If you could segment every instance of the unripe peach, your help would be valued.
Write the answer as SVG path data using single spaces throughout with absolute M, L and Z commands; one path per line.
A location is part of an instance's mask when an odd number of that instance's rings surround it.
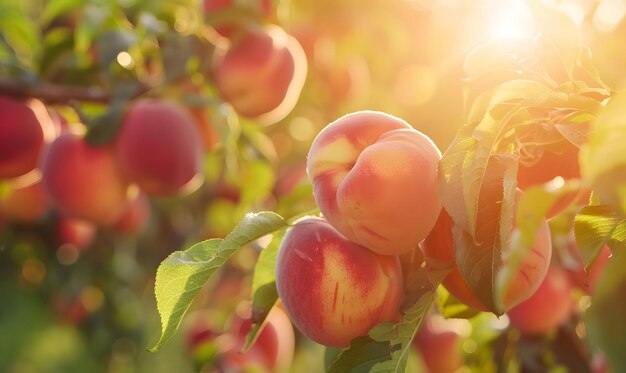
M 50 131 L 53 125 L 50 117 L 42 102 L 35 99 L 20 100 L 0 95 L 0 178 L 10 178 L 23 175 L 36 168 L 45 139 L 46 131 Z
M 571 314 L 573 309 L 573 305 L 571 296 L 572 286 L 566 271 L 559 267 L 552 266 L 548 271 L 544 280 L 536 291 L 526 300 L 507 311 L 510 323 L 524 333 L 529 334 L 543 334 L 557 327 L 567 321 Z
M 241 37 L 233 41 L 231 47 L 225 50 L 218 50 L 213 64 L 212 75 L 220 95 L 225 101 L 229 102 L 237 113 L 245 117 L 256 118 L 262 121 L 273 122 L 280 120 L 292 110 L 296 103 L 302 89 L 306 75 L 307 65 L 306 58 L 299 43 L 278 26 L 271 26 L 264 29 L 258 28 L 251 28 L 245 31 Z
M 99 225 L 107 226 L 116 222 L 127 207 L 127 194 L 128 184 L 122 176 L 114 157 L 111 147 L 96 147 L 89 144 L 76 134 L 66 132 L 56 139 L 49 147 L 45 153 L 42 162 L 43 182 L 48 193 L 63 213 L 72 217 L 89 220 Z
M 50 207 L 50 202 L 47 196 L 40 180 L 24 186 L 18 185 L 13 185 L 12 188 L 6 195 L 0 196 L 0 216 L 4 217 L 8 220 L 24 223 L 34 223 L 44 218 Z
M 348 240 L 339 233 L 324 219 L 312 217 L 306 217 L 299 220 L 287 231 L 279 249 L 276 270 L 276 281 L 278 293 L 291 320 L 301 332 L 316 342 L 329 346 L 346 347 L 354 337 L 366 335 L 371 328 L 381 322 L 394 320 L 398 315 L 403 291 L 403 280 L 399 259 L 395 256 L 379 255 Z
M 437 192 L 438 164 L 441 154 L 436 146 L 427 136 L 416 130 L 403 120 L 381 112 L 361 111 L 341 117 L 324 128 L 315 139 L 308 154 L 307 171 L 313 183 L 315 199 L 326 219 L 342 234 L 351 240 L 380 254 L 399 255 L 416 247 L 428 234 L 435 224 L 442 206 Z
M 484 311 L 488 310 L 476 296 L 461 274 L 455 262 L 455 245 L 452 232 L 453 221 L 444 209 L 443 209 L 436 225 L 421 245 L 428 267 L 433 270 L 450 269 L 450 273 L 446 276 L 442 283 L 447 290 L 456 298 L 463 303 L 474 308 Z M 503 300 L 503 305 L 506 310 L 518 304 L 532 295 L 537 289 L 543 280 L 549 267 L 552 251 L 550 231 L 547 223 L 544 219 L 536 233 L 536 239 L 528 254 L 520 264 L 516 273 L 508 288 L 504 291 Z M 504 246 L 503 251 L 508 250 L 508 246 Z
M 153 99 L 144 99 L 133 103 L 124 117 L 121 129 L 115 142 L 115 154 L 125 175 L 147 193 L 153 195 L 169 195 L 182 191 L 187 184 L 192 184 L 200 178 L 201 160 L 203 151 L 195 121 L 189 112 L 176 104 L 171 102 Z

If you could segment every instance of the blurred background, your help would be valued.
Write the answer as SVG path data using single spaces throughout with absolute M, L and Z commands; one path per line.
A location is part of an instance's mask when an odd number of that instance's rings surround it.
M 154 95 L 185 99 L 199 123 L 206 148 L 203 159 L 203 183 L 190 192 L 164 197 L 142 197 L 126 222 L 105 228 L 61 214 L 40 187 L 20 188 L 12 179 L 0 181 L 0 372 L 194 372 L 211 348 L 199 349 L 196 323 L 209 322 L 218 334 L 235 314 L 242 317 L 249 305 L 251 276 L 260 247 L 245 247 L 207 284 L 174 338 L 156 354 L 145 351 L 158 339 L 160 325 L 153 290 L 157 265 L 171 253 L 208 238 L 225 236 L 248 211 L 274 210 L 287 217 L 316 208 L 305 172 L 306 154 L 316 133 L 333 119 L 355 110 L 380 110 L 401 117 L 433 139 L 443 153 L 464 119 L 464 58 L 474 47 L 494 40 L 533 37 L 533 21 L 522 0 L 510 0 L 233 0 L 217 10 L 199 0 L 0 0 L 0 73 L 2 92 L 6 94 L 9 80 L 76 86 L 97 86 L 114 91 L 129 81 L 144 83 L 167 76 Z M 215 41 L 217 24 L 239 18 L 258 23 L 279 25 L 299 42 L 306 55 L 308 73 L 295 107 L 272 124 L 241 116 L 218 96 L 211 77 L 200 68 L 205 49 L 188 47 L 189 34 Z M 614 89 L 624 86 L 626 21 L 626 0 L 544 0 L 540 3 L 565 11 L 580 28 L 603 80 Z M 107 105 L 68 100 L 46 103 L 50 116 L 61 125 L 109 114 Z M 324 349 L 299 337 L 292 372 L 322 371 Z M 472 335 L 470 323 L 456 325 L 465 337 Z M 476 342 L 463 344 L 466 355 L 476 351 Z M 181 75 L 168 80 L 167 74 L 182 65 Z M 149 62 L 162 52 L 161 66 L 153 67 Z M 473 322 L 498 326 L 496 321 L 482 318 Z

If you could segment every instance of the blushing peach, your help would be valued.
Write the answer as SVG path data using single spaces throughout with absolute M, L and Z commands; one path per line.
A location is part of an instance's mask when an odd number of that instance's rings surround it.
M 543 152 L 535 162 L 529 165 L 520 164 L 517 177 L 518 188 L 523 190 L 552 181 L 555 177 L 562 177 L 564 180 L 580 178 L 580 170 L 578 158 L 579 148 L 565 140 L 562 148 L 559 153 L 545 148 Z M 567 194 L 560 198 L 550 210 L 547 214 L 547 219 L 557 215 L 572 203 L 581 204 L 586 204 L 589 197 L 589 192 L 584 192 L 579 196 L 575 193 Z
M 92 222 L 84 220 L 65 217 L 61 217 L 57 222 L 56 229 L 60 244 L 70 244 L 75 246 L 80 249 L 85 249 L 93 243 L 97 232 L 97 227 Z
M 266 324 L 258 335 L 257 339 L 251 346 L 249 350 L 239 355 L 249 361 L 256 360 L 268 370 L 274 372 L 286 372 L 290 367 L 293 359 L 295 348 L 295 337 L 293 327 L 289 318 L 285 312 L 281 307 L 274 307 L 267 316 Z M 238 342 L 233 350 L 238 355 L 244 345 L 247 335 L 251 331 L 252 323 L 250 319 L 241 320 L 234 325 L 234 331 L 238 336 Z
M 130 235 L 139 233 L 146 228 L 151 212 L 151 206 L 149 200 L 145 194 L 141 193 L 136 198 L 131 201 L 129 206 L 115 225 L 114 229 L 119 232 Z
M 45 153 L 42 162 L 43 183 L 48 193 L 61 211 L 66 215 L 91 221 L 99 225 L 108 226 L 116 222 L 127 207 L 127 196 L 128 184 L 122 176 L 110 147 L 96 147 L 89 144 L 76 134 L 66 132 L 57 138 L 49 147 Z
M 36 168 L 46 135 L 53 126 L 52 121 L 43 103 L 35 99 L 26 100 L 16 99 L 0 95 L 0 178 L 11 178 L 23 175 Z
M 43 219 L 46 215 L 50 208 L 50 201 L 45 192 L 41 180 L 23 186 L 19 185 L 13 185 L 10 190 L 6 195 L 0 196 L 0 215 L 11 221 L 26 223 L 35 223 Z
M 360 111 L 341 117 L 324 128 L 315 139 L 308 154 L 307 171 L 313 183 L 315 199 L 326 219 L 341 233 L 351 240 L 380 254 L 398 255 L 413 249 L 428 235 L 437 220 L 441 207 L 437 189 L 438 165 L 441 154 L 435 144 L 425 135 L 414 129 L 406 122 L 394 116 L 375 111 Z
M 276 281 L 278 293 L 291 320 L 300 331 L 314 341 L 329 346 L 346 347 L 354 337 L 366 335 L 371 328 L 381 322 L 394 320 L 398 315 L 403 292 L 402 271 L 397 257 L 379 255 L 350 241 L 339 233 L 324 219 L 312 217 L 306 217 L 299 220 L 287 231 L 279 249 L 276 270 Z
M 455 245 L 452 232 L 453 222 L 447 211 L 443 209 L 436 225 L 421 245 L 428 267 L 433 270 L 450 269 L 450 273 L 444 278 L 442 284 L 453 296 L 466 305 L 484 311 L 489 311 L 476 296 L 460 272 L 455 262 Z M 528 255 L 522 262 L 510 285 L 504 292 L 503 305 L 506 310 L 518 304 L 532 295 L 537 289 L 544 278 L 549 266 L 552 252 L 551 238 L 548 224 L 545 220 L 540 226 L 536 234 L 536 239 Z M 505 245 L 502 251 L 508 250 Z
M 265 122 L 275 122 L 286 116 L 294 108 L 304 84 L 307 68 L 306 58 L 299 43 L 278 26 L 270 26 L 265 28 L 249 28 L 227 49 L 217 51 L 213 63 L 212 76 L 220 95 L 225 101 L 229 102 L 237 113 L 245 117 L 255 118 Z
M 125 115 L 122 125 L 115 143 L 115 154 L 126 177 L 147 193 L 153 195 L 170 195 L 182 191 L 187 185 L 200 178 L 201 164 L 203 150 L 198 131 L 193 117 L 187 110 L 172 102 L 153 99 L 143 99 L 133 103 Z
M 573 304 L 571 296 L 572 286 L 566 271 L 560 267 L 552 266 L 548 271 L 544 280 L 532 296 L 516 306 L 507 311 L 510 323 L 524 333 L 529 334 L 542 334 L 554 329 L 566 322 L 572 313 L 572 309 Z
M 461 334 L 456 330 L 453 322 L 440 316 L 432 316 L 425 320 L 417 333 L 413 342 L 415 346 L 419 349 L 424 364 L 428 369 L 428 373 L 452 373 L 463 367 L 464 363 L 461 347 Z

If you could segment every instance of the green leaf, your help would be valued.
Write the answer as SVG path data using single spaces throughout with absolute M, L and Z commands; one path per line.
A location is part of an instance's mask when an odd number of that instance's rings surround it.
M 582 259 L 585 264 L 586 269 L 589 270 L 600 253 L 604 245 L 608 245 L 613 251 L 626 249 L 626 218 L 621 212 L 607 205 L 591 205 L 583 208 L 575 217 L 574 228 L 576 242 L 581 252 Z
M 99 63 L 107 70 L 113 62 L 116 61 L 117 57 L 120 52 L 128 51 L 131 47 L 137 43 L 137 37 L 134 32 L 128 30 L 121 29 L 117 30 L 113 30 L 105 32 L 98 37 L 96 41 L 96 47 Z
M 431 290 L 427 290 L 423 294 L 405 313 L 400 323 L 396 324 L 383 323 L 373 328 L 369 334 L 371 338 L 377 341 L 389 341 L 391 355 L 391 359 L 380 362 L 373 367 L 370 371 L 372 373 L 382 373 L 403 372 L 406 366 L 410 349 L 415 335 L 429 311 L 433 302 L 435 293 Z
M 618 372 L 626 371 L 626 355 L 623 348 L 626 344 L 626 323 L 624 323 L 624 315 L 626 315 L 626 279 L 626 250 L 619 250 L 614 252 L 612 257 L 608 260 L 592 298 L 592 303 L 586 314 L 584 319 L 591 344 L 599 347 L 605 355 L 611 371 Z
M 359 337 L 352 340 L 349 348 L 340 352 L 328 369 L 326 373 L 343 373 L 347 372 L 356 373 L 364 373 L 371 372 L 372 367 L 379 362 L 390 359 L 391 351 L 390 352 L 389 342 L 383 341 L 375 341 L 368 337 Z
M 255 266 L 252 285 L 253 306 L 252 319 L 254 324 L 247 336 L 245 345 L 243 346 L 244 351 L 250 347 L 258 334 L 261 330 L 261 327 L 272 308 L 278 299 L 278 295 L 276 287 L 276 263 L 279 247 L 285 232 L 281 229 L 275 233 L 269 245 L 261 251 Z
M 626 93 L 619 93 L 611 99 L 605 107 L 599 111 L 596 119 L 592 124 L 590 141 L 582 147 L 579 156 L 582 176 L 591 182 L 594 190 L 603 202 L 623 211 L 626 212 L 626 171 L 626 154 L 623 150 L 626 142 Z
M 55 18 L 76 9 L 82 8 L 86 4 L 86 0 L 50 0 L 45 3 L 45 7 L 43 13 L 41 17 L 41 21 L 43 24 L 47 24 Z
M 155 294 L 157 301 L 157 306 L 161 319 L 162 329 L 160 338 L 149 351 L 155 352 L 169 340 L 178 328 L 183 317 L 195 297 L 209 278 L 224 264 L 237 249 L 263 236 L 286 226 L 287 222 L 277 214 L 269 212 L 248 213 L 232 232 L 222 240 L 216 239 L 201 242 L 184 251 L 178 251 L 173 253 L 161 263 L 157 271 L 155 287 Z
M 104 113 L 94 118 L 87 123 L 88 131 L 84 139 L 91 144 L 96 145 L 103 145 L 111 142 L 115 137 L 120 129 L 125 111 L 125 102 L 121 101 L 113 101 Z
M 185 74 L 188 61 L 193 55 L 195 36 L 191 35 L 182 35 L 172 31 L 166 35 L 162 48 L 163 68 L 166 82 L 174 82 L 180 78 Z

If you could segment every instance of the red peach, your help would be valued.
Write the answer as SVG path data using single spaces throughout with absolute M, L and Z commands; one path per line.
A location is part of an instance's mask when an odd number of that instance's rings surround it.
M 187 186 L 200 178 L 201 164 L 203 150 L 199 137 L 198 129 L 192 116 L 187 110 L 172 102 L 153 99 L 143 99 L 133 103 L 124 117 L 122 125 L 115 143 L 115 154 L 125 175 L 147 193 L 153 195 L 170 195 L 181 191 Z
M 543 334 L 557 327 L 565 322 L 570 316 L 572 312 L 572 301 L 571 294 L 572 286 L 566 271 L 559 267 L 552 266 L 548 271 L 544 280 L 536 291 L 527 299 L 521 303 L 507 311 L 510 323 L 524 333 L 529 334 Z
M 441 154 L 435 144 L 425 135 L 414 129 L 405 121 L 382 112 L 362 111 L 341 117 L 324 128 L 315 139 L 308 154 L 307 171 L 313 183 L 315 199 L 326 219 L 342 234 L 351 240 L 380 254 L 398 255 L 413 249 L 428 235 L 437 220 L 441 207 L 437 189 L 438 165 Z
M 53 126 L 52 121 L 43 103 L 36 99 L 20 100 L 0 95 L 0 178 L 11 178 L 23 175 L 36 168 L 44 143 L 45 138 Z
M 97 227 L 92 222 L 68 217 L 61 217 L 57 222 L 57 234 L 61 244 L 71 244 L 80 249 L 84 249 L 90 246 L 94 241 L 97 231 Z
M 432 316 L 423 321 L 423 324 L 417 333 L 413 342 L 420 351 L 422 359 L 429 373 L 454 373 L 464 365 L 460 342 L 461 342 L 461 337 L 451 321 L 439 316 Z
M 0 215 L 4 217 L 8 220 L 24 223 L 34 223 L 41 220 L 47 213 L 50 206 L 50 202 L 47 196 L 40 179 L 35 182 L 25 186 L 17 185 L 12 185 L 10 190 L 7 195 L 0 196 Z
M 329 346 L 346 347 L 354 337 L 366 335 L 371 328 L 381 322 L 394 320 L 398 315 L 403 292 L 403 281 L 400 263 L 396 256 L 379 255 L 348 240 L 338 232 L 324 219 L 313 217 L 306 217 L 299 220 L 287 231 L 279 249 L 276 270 L 276 281 L 278 293 L 290 318 L 300 331 L 314 341 Z
M 141 193 L 133 200 L 117 222 L 114 227 L 115 230 L 122 233 L 130 235 L 140 233 L 147 226 L 151 211 L 151 208 L 149 200 L 145 194 Z
M 461 274 L 455 262 L 455 246 L 452 231 L 453 222 L 448 213 L 443 209 L 436 225 L 421 245 L 428 267 L 433 270 L 450 269 L 450 273 L 443 280 L 444 287 L 456 298 L 463 303 L 474 308 L 484 311 L 488 310 L 476 296 Z M 522 261 L 514 278 L 511 283 L 509 288 L 504 291 L 503 302 L 505 310 L 518 304 L 532 295 L 540 285 L 548 269 L 552 252 L 551 238 L 548 224 L 545 220 L 540 226 L 536 234 L 536 240 L 527 257 Z M 503 250 L 507 250 L 506 246 Z
M 580 178 L 580 170 L 578 158 L 579 148 L 565 140 L 564 142 L 563 149 L 558 153 L 548 149 L 544 150 L 535 162 L 530 165 L 526 165 L 520 164 L 518 169 L 517 182 L 518 188 L 523 190 L 552 181 L 555 177 L 562 177 L 564 180 Z M 589 192 L 586 192 L 579 196 L 575 193 L 567 194 L 560 198 L 550 210 L 547 214 L 547 219 L 557 215 L 572 203 L 582 204 L 586 204 L 589 197 Z
M 264 122 L 275 122 L 286 116 L 294 107 L 302 89 L 306 75 L 307 65 L 306 58 L 299 43 L 278 26 L 270 26 L 263 29 L 259 28 L 250 28 L 239 38 L 233 41 L 231 46 L 225 50 L 218 50 L 213 64 L 212 75 L 220 95 L 225 101 L 229 102 L 237 113 L 245 117 L 254 118 Z
M 116 222 L 127 207 L 127 197 L 128 183 L 123 178 L 113 155 L 112 149 L 106 146 L 96 147 L 89 144 L 77 135 L 67 132 L 59 137 L 50 145 L 45 154 L 42 161 L 43 183 L 48 193 L 63 213 L 69 216 L 88 220 L 100 225 L 108 226 Z

